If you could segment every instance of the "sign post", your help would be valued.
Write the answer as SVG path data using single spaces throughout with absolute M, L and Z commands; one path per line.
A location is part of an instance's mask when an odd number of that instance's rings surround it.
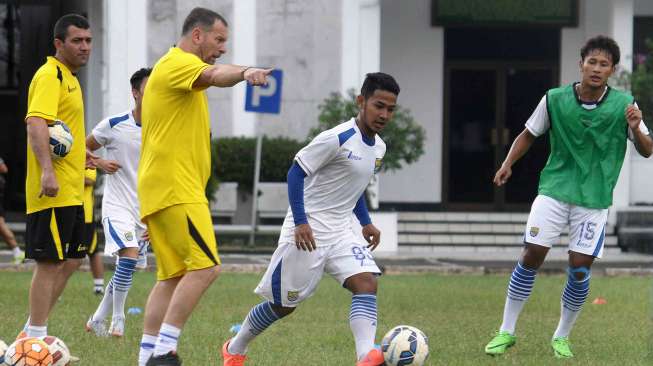
M 245 111 L 260 113 L 280 114 L 283 71 L 277 69 L 272 71 L 268 78 L 268 84 L 264 86 L 253 86 L 249 84 L 247 86 L 245 102 Z M 257 137 L 256 142 L 255 164 L 252 196 L 251 227 L 249 241 L 249 246 L 254 246 L 255 237 L 257 229 L 258 196 L 262 145 L 262 135 L 259 121 L 257 119 L 256 132 Z

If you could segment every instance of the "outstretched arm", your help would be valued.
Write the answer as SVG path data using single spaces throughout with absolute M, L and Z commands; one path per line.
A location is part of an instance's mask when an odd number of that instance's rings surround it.
M 493 182 L 498 186 L 501 186 L 507 182 L 512 173 L 511 167 L 516 162 L 530 149 L 536 138 L 526 127 L 516 138 L 513 143 L 507 156 L 502 165 L 495 175 Z
M 267 77 L 272 71 L 272 69 L 266 69 L 234 65 L 224 64 L 220 64 L 209 67 L 203 71 L 193 84 L 193 88 L 201 89 L 212 86 L 223 87 L 231 87 L 242 81 L 247 81 L 253 85 L 267 85 Z

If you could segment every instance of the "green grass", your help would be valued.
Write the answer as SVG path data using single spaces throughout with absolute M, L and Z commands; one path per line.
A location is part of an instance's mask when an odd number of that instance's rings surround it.
M 410 324 L 422 329 L 429 337 L 431 353 L 428 365 L 641 365 L 653 365 L 651 354 L 651 280 L 643 277 L 595 277 L 592 281 L 590 297 L 572 334 L 572 347 L 577 357 L 567 362 L 553 359 L 549 341 L 559 318 L 559 298 L 564 282 L 563 276 L 541 276 L 517 326 L 518 342 L 505 356 L 492 358 L 483 354 L 483 347 L 500 324 L 508 275 L 479 276 L 473 275 L 446 276 L 426 274 L 384 276 L 380 279 L 379 298 L 379 338 L 391 327 L 400 324 Z M 250 345 L 248 365 L 355 365 L 354 346 L 348 323 L 350 295 L 333 280 L 325 279 L 314 297 L 305 302 L 292 316 L 276 324 Z M 179 351 L 185 365 L 221 365 L 219 348 L 230 335 L 229 329 L 232 324 L 241 322 L 251 307 L 261 300 L 251 292 L 261 276 L 256 274 L 223 274 L 207 293 L 182 333 Z M 142 326 L 142 315 L 128 315 L 126 337 L 120 340 L 95 338 L 83 331 L 85 322 L 100 300 L 93 293 L 89 273 L 76 273 L 56 307 L 49 323 L 49 332 L 63 339 L 75 355 L 83 359 L 78 365 L 135 365 Z M 0 273 L 0 338 L 10 342 L 25 323 L 27 313 L 27 293 L 32 273 Z M 128 307 L 143 307 L 149 290 L 154 282 L 154 273 L 138 273 L 128 300 Z M 606 298 L 607 305 L 593 305 L 590 301 L 599 296 Z

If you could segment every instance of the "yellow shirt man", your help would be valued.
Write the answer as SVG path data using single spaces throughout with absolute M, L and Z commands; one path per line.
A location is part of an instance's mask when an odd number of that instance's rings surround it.
M 206 268 L 219 264 L 216 241 L 205 192 L 205 188 L 210 175 L 210 124 L 207 99 L 204 89 L 193 89 L 193 85 L 202 72 L 210 66 L 195 55 L 174 47 L 155 64 L 144 91 L 142 113 L 142 144 L 138 175 L 138 192 L 142 221 L 147 224 L 157 263 L 159 281 L 183 275 L 186 271 Z
M 69 127 L 73 136 L 73 143 L 70 153 L 63 158 L 52 161 L 56 177 L 60 188 L 58 193 L 55 197 L 39 196 L 41 188 L 41 166 L 32 150 L 28 145 L 27 152 L 26 205 L 28 214 L 48 208 L 69 206 L 82 205 L 84 188 L 85 144 L 84 108 L 81 87 L 77 79 L 64 64 L 53 57 L 47 57 L 47 62 L 37 70 L 30 84 L 28 95 L 28 109 L 26 117 L 40 117 L 51 123 L 55 120 L 61 120 Z

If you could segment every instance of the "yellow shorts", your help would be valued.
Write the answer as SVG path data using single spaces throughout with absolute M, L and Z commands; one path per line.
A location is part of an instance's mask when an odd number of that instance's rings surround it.
M 164 280 L 181 276 L 190 271 L 212 267 L 220 264 L 212 221 L 208 205 L 203 203 L 194 204 L 179 204 L 168 207 L 151 214 L 143 219 L 147 227 L 151 245 L 155 254 L 157 266 L 157 280 Z

